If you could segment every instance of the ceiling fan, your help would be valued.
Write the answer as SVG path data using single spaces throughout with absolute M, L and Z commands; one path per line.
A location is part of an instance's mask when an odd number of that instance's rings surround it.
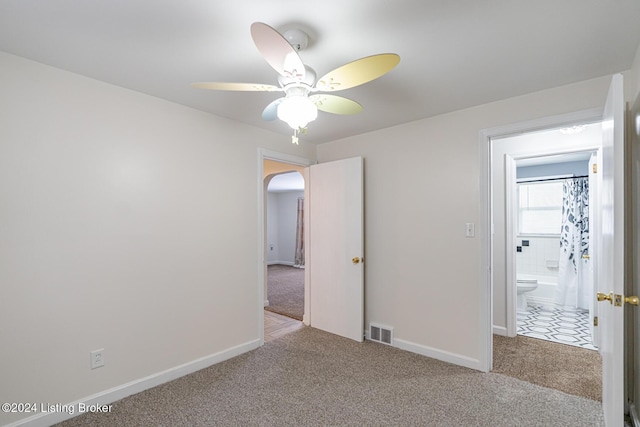
M 395 67 L 401 59 L 397 54 L 389 53 L 375 55 L 362 58 L 341 66 L 316 79 L 316 74 L 313 69 L 303 63 L 297 52 L 307 46 L 308 36 L 300 30 L 289 30 L 282 35 L 269 25 L 259 22 L 251 24 L 251 36 L 260 53 L 274 70 L 278 72 L 278 86 L 267 84 L 216 82 L 193 83 L 192 87 L 213 90 L 238 91 L 253 91 L 284 92 L 285 96 L 277 99 L 267 105 L 262 114 L 263 120 L 270 121 L 278 118 L 286 122 L 295 131 L 291 141 L 297 145 L 299 133 L 305 132 L 308 123 L 316 119 L 318 110 L 335 114 L 347 115 L 360 113 L 363 107 L 355 101 L 339 96 L 316 92 L 332 92 L 352 88 L 381 77 Z

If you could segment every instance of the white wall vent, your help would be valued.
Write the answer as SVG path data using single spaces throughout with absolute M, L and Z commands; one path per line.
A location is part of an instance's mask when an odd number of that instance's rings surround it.
M 370 323 L 369 334 L 369 339 L 374 341 L 389 345 L 393 345 L 393 328 L 386 326 L 373 323 Z

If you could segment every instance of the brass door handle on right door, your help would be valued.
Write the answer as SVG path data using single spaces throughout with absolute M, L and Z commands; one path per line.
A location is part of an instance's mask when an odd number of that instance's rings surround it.
M 614 296 L 612 291 L 608 295 L 600 292 L 598 292 L 596 296 L 597 296 L 597 301 L 601 302 L 606 300 L 613 304 L 614 301 Z M 640 298 L 637 296 L 628 296 L 623 299 L 625 303 L 636 306 L 640 305 Z M 616 306 L 622 306 L 622 300 L 621 296 L 616 294 L 615 296 Z
M 637 296 L 630 296 L 624 298 L 624 302 L 632 305 L 636 306 L 640 305 L 640 298 Z

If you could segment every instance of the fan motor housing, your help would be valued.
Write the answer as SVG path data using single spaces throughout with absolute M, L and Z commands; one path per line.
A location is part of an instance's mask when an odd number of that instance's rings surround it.
M 283 36 L 289 43 L 292 47 L 298 51 L 304 50 L 308 45 L 309 39 L 307 34 L 301 30 L 297 29 L 291 29 L 284 32 Z

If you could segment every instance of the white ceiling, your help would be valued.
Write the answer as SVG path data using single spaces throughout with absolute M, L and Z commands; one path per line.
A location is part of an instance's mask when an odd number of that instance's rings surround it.
M 602 122 L 597 122 L 593 123 L 586 123 L 580 126 L 573 126 L 580 129 L 574 133 L 567 133 L 563 131 L 570 128 L 542 130 L 504 138 L 514 144 L 527 144 L 534 146 L 538 141 L 543 141 L 551 146 L 563 147 L 569 145 L 573 141 L 578 141 L 580 146 L 584 147 L 582 150 L 567 152 L 560 154 L 550 154 L 538 155 L 531 157 L 517 159 L 516 163 L 518 167 L 540 166 L 559 163 L 589 161 L 593 151 L 585 147 L 598 146 L 602 139 Z
M 212 92 L 190 88 L 189 83 L 203 81 L 222 81 L 277 84 L 275 71 L 265 62 L 251 40 L 249 25 L 258 20 L 282 31 L 297 25 L 311 34 L 310 46 L 299 54 L 320 75 L 353 60 L 378 53 L 395 52 L 402 58 L 398 67 L 376 81 L 337 94 L 360 102 L 365 110 L 357 116 L 337 116 L 322 112 L 303 139 L 317 144 L 476 105 L 629 69 L 640 40 L 640 0 L 541 0 L 535 1 L 473 0 L 439 1 L 433 0 L 352 2 L 331 0 L 254 0 L 232 1 L 205 0 L 1 0 L 0 5 L 0 50 L 282 134 L 287 140 L 292 131 L 282 121 L 262 122 L 261 110 L 281 93 Z

